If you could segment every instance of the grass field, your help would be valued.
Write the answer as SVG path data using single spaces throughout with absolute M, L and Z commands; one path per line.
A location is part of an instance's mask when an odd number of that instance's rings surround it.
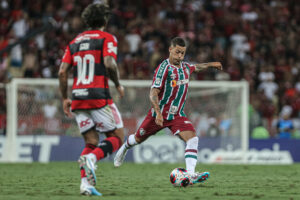
M 176 188 L 171 185 L 169 181 L 169 174 L 172 169 L 176 167 L 184 166 L 184 164 L 141 164 L 125 163 L 121 168 L 114 168 L 112 163 L 107 162 L 98 164 L 98 168 L 97 172 L 98 180 L 97 189 L 105 196 L 101 197 L 88 197 L 79 195 L 79 172 L 77 163 L 73 162 L 54 162 L 56 163 L 42 164 L 37 163 L 29 164 L 0 164 L 0 200 L 41 200 L 45 199 L 66 200 L 88 199 L 123 200 L 133 200 L 137 199 L 150 200 L 183 200 L 220 199 L 300 199 L 300 164 L 281 166 L 213 165 L 198 165 L 197 169 L 203 171 L 211 171 L 211 176 L 206 183 L 191 187 L 183 188 Z

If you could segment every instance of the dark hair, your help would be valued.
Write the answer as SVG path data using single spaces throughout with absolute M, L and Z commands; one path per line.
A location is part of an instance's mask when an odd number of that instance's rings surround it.
M 82 16 L 83 21 L 91 28 L 99 28 L 105 26 L 108 20 L 110 14 L 110 10 L 108 6 L 104 4 L 91 4 L 87 6 L 82 13 L 81 18 Z
M 185 47 L 186 45 L 186 43 L 184 39 L 180 37 L 176 37 L 172 39 L 171 42 L 171 46 L 176 47 L 174 46 L 178 45 L 182 47 Z

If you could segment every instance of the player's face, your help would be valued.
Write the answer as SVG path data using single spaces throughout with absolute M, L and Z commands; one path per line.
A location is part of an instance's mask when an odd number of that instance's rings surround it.
M 181 47 L 183 46 L 176 45 L 175 47 L 173 46 L 172 45 L 169 49 L 169 59 L 171 63 L 171 64 L 179 66 L 181 61 L 183 61 L 186 51 L 186 47 Z

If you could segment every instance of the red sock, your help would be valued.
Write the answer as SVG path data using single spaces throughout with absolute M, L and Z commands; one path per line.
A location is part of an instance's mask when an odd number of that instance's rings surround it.
M 113 136 L 115 137 L 109 137 L 107 138 L 99 144 L 100 145 L 91 152 L 96 155 L 97 159 L 98 160 L 102 159 L 113 152 L 114 152 L 119 149 L 122 143 L 120 139 L 120 138 Z
M 90 144 L 86 144 L 86 145 L 81 154 L 81 155 L 85 155 L 88 154 L 93 151 L 96 147 L 95 145 Z M 86 175 L 84 169 L 80 169 L 81 174 L 81 178 L 86 177 Z

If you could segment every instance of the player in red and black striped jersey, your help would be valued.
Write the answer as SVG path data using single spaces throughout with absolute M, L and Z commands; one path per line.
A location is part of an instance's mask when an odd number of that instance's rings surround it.
M 185 154 L 186 168 L 191 177 L 190 185 L 205 181 L 209 176 L 208 172 L 199 173 L 195 171 L 197 160 L 198 138 L 196 135 L 195 130 L 191 122 L 186 116 L 184 112 L 184 107 L 187 95 L 190 74 L 211 67 L 221 70 L 222 66 L 220 62 L 216 62 L 197 64 L 190 64 L 186 62 L 183 62 L 186 50 L 186 45 L 184 39 L 177 37 L 172 39 L 169 51 L 169 58 L 163 61 L 158 67 L 155 72 L 150 92 L 150 100 L 153 106 L 135 134 L 130 135 L 127 140 L 122 146 L 117 153 L 114 160 L 114 165 L 117 167 L 121 165 L 129 148 L 146 140 L 150 136 L 155 134 L 160 130 L 164 128 L 169 128 L 173 134 L 179 136 L 186 144 Z
M 63 105 L 64 113 L 71 118 L 71 109 L 74 114 L 79 128 L 84 138 L 86 145 L 79 159 L 81 170 L 81 184 L 80 188 L 81 194 L 88 195 L 102 195 L 93 187 L 96 183 L 96 176 L 94 171 L 96 168 L 96 161 L 100 160 L 118 149 L 123 142 L 124 138 L 123 123 L 120 114 L 109 93 L 108 77 L 114 82 L 115 86 L 121 97 L 124 97 L 124 90 L 119 81 L 118 69 L 116 64 L 117 52 L 117 38 L 111 34 L 104 31 L 108 18 L 110 12 L 108 7 L 104 4 L 91 4 L 82 12 L 82 18 L 88 26 L 88 30 L 83 32 L 73 39 L 66 48 L 62 61 L 59 72 L 60 89 L 63 99 Z M 73 73 L 72 100 L 68 98 L 67 90 L 68 82 L 68 71 L 73 68 Z M 107 138 L 99 144 L 99 139 L 98 132 L 105 133 Z

